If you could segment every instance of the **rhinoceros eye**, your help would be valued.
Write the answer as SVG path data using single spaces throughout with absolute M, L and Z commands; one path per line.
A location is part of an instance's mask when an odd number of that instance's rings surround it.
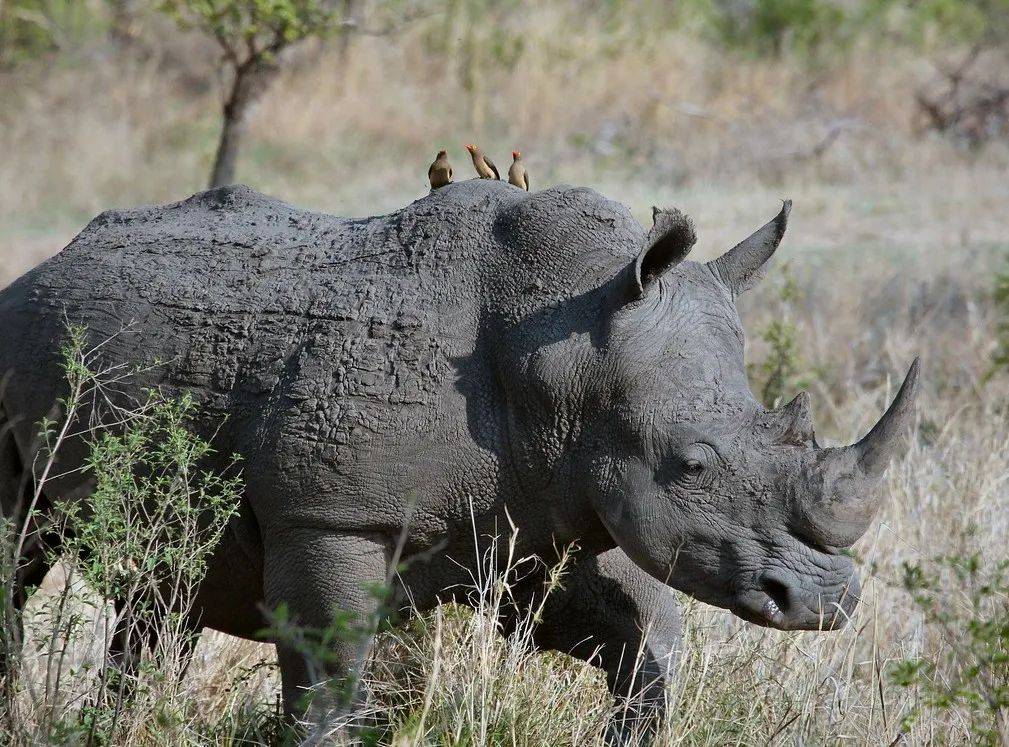
M 689 459 L 684 463 L 683 468 L 686 473 L 693 476 L 697 476 L 704 471 L 705 467 L 700 461 L 693 459 Z
M 679 464 L 680 479 L 693 487 L 698 487 L 704 484 L 709 475 L 710 469 L 716 458 L 715 454 L 711 446 L 705 443 L 694 443 L 687 448 L 681 456 Z

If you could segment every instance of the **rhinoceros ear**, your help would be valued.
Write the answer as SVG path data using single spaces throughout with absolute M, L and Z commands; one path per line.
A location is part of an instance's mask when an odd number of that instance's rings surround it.
M 637 299 L 643 296 L 651 285 L 667 271 L 683 260 L 696 242 L 695 230 L 691 219 L 675 208 L 663 210 L 653 207 L 653 225 L 646 238 L 644 248 L 634 262 L 632 287 L 629 294 L 632 299 Z
M 776 217 L 724 254 L 707 265 L 729 290 L 734 298 L 755 285 L 763 275 L 765 265 L 777 248 L 784 234 L 791 205 L 791 200 L 784 200 L 781 210 Z

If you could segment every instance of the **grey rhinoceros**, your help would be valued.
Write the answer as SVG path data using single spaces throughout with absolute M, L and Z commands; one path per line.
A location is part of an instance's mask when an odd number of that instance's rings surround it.
M 842 625 L 858 602 L 858 584 L 847 549 L 865 532 L 880 504 L 874 489 L 911 419 L 918 370 L 916 360 L 889 409 L 869 434 L 851 446 L 824 449 L 816 443 L 806 394 L 779 409 L 765 410 L 748 389 L 736 298 L 756 281 L 784 234 L 789 208 L 719 258 L 705 264 L 684 259 L 696 239 L 690 221 L 676 210 L 658 211 L 648 232 L 621 206 L 586 188 L 557 187 L 529 194 L 500 182 L 477 180 L 447 186 L 390 215 L 353 220 L 306 212 L 239 186 L 212 190 L 173 205 L 102 213 L 63 251 L 0 292 L 0 370 L 10 373 L 0 403 L 11 432 L 0 445 L 0 484 L 5 515 L 19 502 L 14 486 L 32 457 L 33 428 L 62 393 L 58 352 L 67 319 L 90 329 L 110 362 L 166 361 L 134 384 L 194 393 L 202 413 L 220 454 L 242 454 L 246 487 L 240 514 L 229 526 L 199 593 L 193 624 L 251 638 L 266 625 L 263 611 L 284 604 L 301 625 L 326 627 L 335 608 L 369 615 L 377 602 L 367 585 L 384 580 L 399 538 L 410 563 L 399 579 L 417 609 L 431 609 L 450 587 L 466 583 L 478 557 L 477 539 L 516 526 L 519 553 L 552 557 L 555 548 L 576 541 L 580 549 L 565 588 L 552 596 L 534 636 L 539 646 L 573 652 L 605 669 L 613 694 L 634 697 L 642 719 L 658 714 L 680 626 L 672 587 L 759 625 L 783 629 L 831 629 Z M 294 712 L 302 689 L 316 684 L 299 654 L 279 644 L 284 702 Z M 360 646 L 336 643 L 334 677 L 357 664 Z M 62 496 L 87 493 L 81 478 L 68 478 L 55 489 Z M 46 568 L 40 553 L 20 581 L 34 584 Z

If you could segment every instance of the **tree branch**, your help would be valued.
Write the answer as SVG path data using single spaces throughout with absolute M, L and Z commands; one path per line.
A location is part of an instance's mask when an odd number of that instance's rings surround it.
M 438 11 L 424 10 L 418 10 L 407 14 L 402 18 L 392 22 L 380 28 L 368 27 L 361 24 L 355 19 L 342 20 L 335 24 L 335 28 L 346 33 L 354 33 L 362 35 L 379 37 L 397 34 L 409 25 L 419 20 L 425 19 L 436 15 Z

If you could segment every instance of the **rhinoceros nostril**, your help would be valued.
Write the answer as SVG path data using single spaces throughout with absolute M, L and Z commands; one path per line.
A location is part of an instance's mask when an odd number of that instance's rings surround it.
M 761 588 L 770 598 L 774 604 L 783 614 L 787 615 L 790 611 L 792 606 L 790 598 L 789 590 L 786 584 L 772 577 L 766 577 L 761 580 Z

